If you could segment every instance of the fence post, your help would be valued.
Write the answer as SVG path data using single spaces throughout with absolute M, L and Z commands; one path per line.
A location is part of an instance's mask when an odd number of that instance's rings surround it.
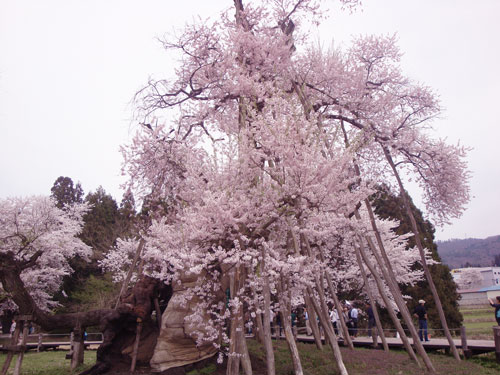
M 11 338 L 11 344 L 9 345 L 7 355 L 1 371 L 1 375 L 6 375 L 9 369 L 12 360 L 14 355 L 17 351 L 17 345 L 18 343 L 21 330 L 21 323 L 16 321 L 16 325 L 15 330 Z
M 20 321 L 22 324 L 22 336 L 19 348 L 19 352 L 17 360 L 14 368 L 13 375 L 21 375 L 21 368 L 25 351 L 26 351 L 26 347 L 29 329 L 29 324 L 32 319 L 32 315 L 20 315 L 18 318 L 18 325 Z
M 43 334 L 41 333 L 38 334 L 37 353 L 38 351 L 39 353 L 42 349 Z
M 73 349 L 71 359 L 71 369 L 73 370 L 83 363 L 84 359 L 84 338 L 83 336 L 84 330 L 79 323 L 74 329 L 73 342 Z
M 461 340 L 461 344 L 464 358 L 466 359 L 471 358 L 471 352 L 468 348 L 467 341 L 466 333 L 466 329 L 465 326 L 461 326 L 460 328 Z
M 494 339 L 495 345 L 495 349 L 496 359 L 497 363 L 500 363 L 500 326 L 494 326 L 493 329 Z

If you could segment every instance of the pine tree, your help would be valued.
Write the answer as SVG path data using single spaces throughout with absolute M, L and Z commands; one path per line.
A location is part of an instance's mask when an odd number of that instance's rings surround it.
M 81 185 L 79 181 L 74 187 L 71 177 L 66 177 L 61 176 L 56 179 L 51 189 L 51 197 L 56 200 L 56 205 L 58 208 L 62 208 L 66 205 L 76 203 L 82 203 L 84 193 Z

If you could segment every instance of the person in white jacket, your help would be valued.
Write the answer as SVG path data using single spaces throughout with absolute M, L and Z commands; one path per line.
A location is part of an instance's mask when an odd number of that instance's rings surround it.
M 337 323 L 339 320 L 339 316 L 337 310 L 334 308 L 330 313 L 330 317 L 332 324 L 334 328 L 335 334 L 338 335 L 338 330 Z

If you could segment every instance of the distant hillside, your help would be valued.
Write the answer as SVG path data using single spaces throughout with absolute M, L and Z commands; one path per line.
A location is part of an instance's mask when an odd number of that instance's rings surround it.
M 438 251 L 443 263 L 447 264 L 451 268 L 460 268 L 468 263 L 469 265 L 486 267 L 491 266 L 496 256 L 500 256 L 500 235 L 486 238 L 487 239 L 476 239 L 472 238 L 466 239 L 453 239 L 445 241 L 437 241 Z

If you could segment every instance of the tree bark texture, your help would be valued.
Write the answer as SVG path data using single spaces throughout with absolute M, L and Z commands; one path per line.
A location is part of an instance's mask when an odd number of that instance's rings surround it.
M 288 283 L 285 281 L 283 275 L 278 283 L 279 289 L 279 294 L 281 297 L 279 302 L 280 306 L 281 321 L 283 326 L 286 340 L 289 348 L 295 375 L 303 375 L 303 370 L 298 349 L 296 343 L 294 335 L 292 331 L 291 316 L 291 295 Z
M 263 279 L 262 290 L 264 302 L 264 311 L 263 330 L 264 346 L 266 354 L 267 375 L 275 375 L 275 360 L 272 342 L 270 322 L 271 296 L 270 285 L 270 281 L 267 273 L 263 272 L 265 268 L 266 255 L 264 250 L 261 251 L 262 259 L 260 266 L 261 268 L 260 270 L 263 275 Z
M 96 365 L 83 373 L 89 375 L 103 374 L 113 368 L 129 368 L 131 360 L 132 347 L 135 337 L 135 328 L 137 316 L 143 318 L 144 322 L 138 361 L 147 364 L 152 356 L 158 333 L 158 328 L 151 318 L 151 314 L 154 296 L 160 293 L 164 309 L 171 295 L 171 287 L 151 278 L 145 277 L 138 281 L 128 294 L 122 298 L 121 302 L 117 309 L 104 309 L 68 314 L 50 315 L 39 309 L 25 287 L 20 277 L 21 269 L 11 253 L 1 253 L 0 258 L 0 280 L 4 289 L 12 298 L 19 308 L 19 314 L 32 315 L 34 323 L 47 331 L 58 329 L 72 330 L 76 327 L 86 328 L 91 326 L 98 327 L 103 333 L 103 342 L 98 349 Z
M 72 370 L 76 369 L 79 365 L 83 364 L 84 358 L 84 339 L 83 330 L 77 326 L 73 333 L 73 337 L 72 350 L 73 350 L 71 358 L 71 368 Z
M 337 311 L 340 323 L 340 328 L 343 334 L 343 339 L 349 348 L 349 349 L 354 350 L 354 346 L 351 338 L 349 334 L 348 328 L 342 313 L 342 306 L 337 296 L 336 291 L 333 285 L 333 282 L 330 275 L 326 269 L 325 272 L 328 288 L 331 296 L 334 302 L 335 308 Z M 320 247 L 319 252 L 322 261 L 325 261 L 323 251 Z

